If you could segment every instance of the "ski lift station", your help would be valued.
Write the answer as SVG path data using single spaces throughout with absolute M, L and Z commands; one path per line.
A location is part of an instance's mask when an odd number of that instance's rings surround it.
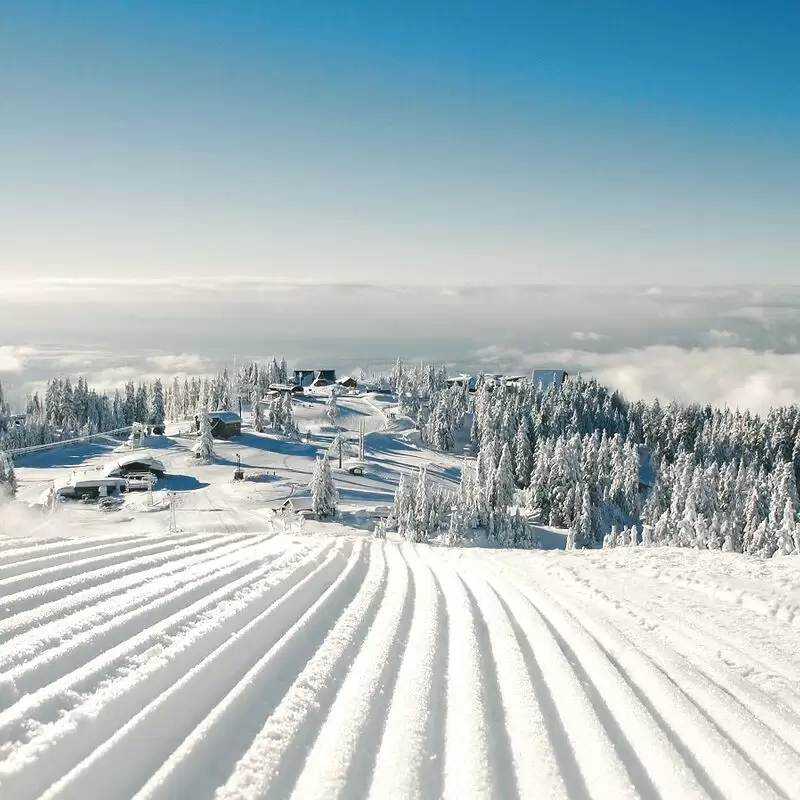
M 164 463 L 145 451 L 134 451 L 120 457 L 104 466 L 103 473 L 107 477 L 124 477 L 129 473 L 138 473 L 149 472 L 160 478 L 165 474 L 166 470 Z

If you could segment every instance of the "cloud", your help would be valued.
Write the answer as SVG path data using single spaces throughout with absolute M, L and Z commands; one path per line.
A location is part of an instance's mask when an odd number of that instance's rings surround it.
M 231 367 L 235 353 L 241 361 L 284 355 L 289 363 L 327 366 L 346 372 L 359 365 L 384 370 L 399 357 L 451 364 L 454 372 L 479 370 L 525 372 L 537 367 L 563 367 L 591 372 L 631 395 L 763 406 L 795 397 L 791 376 L 799 342 L 800 286 L 759 287 L 525 286 L 486 287 L 448 284 L 440 287 L 285 283 L 256 279 L 165 279 L 150 281 L 16 282 L 16 297 L 0 291 L 0 368 L 6 367 L 5 394 L 22 400 L 27 387 L 58 374 L 85 375 L 111 389 L 129 380 L 193 373 L 205 374 Z
M 147 363 L 162 373 L 179 374 L 188 373 L 193 374 L 197 374 L 205 372 L 209 370 L 207 359 L 197 354 L 182 353 L 173 355 L 169 354 L 147 357 Z
M 605 338 L 605 335 L 590 331 L 589 332 L 575 331 L 571 333 L 572 338 L 578 341 L 591 342 L 598 342 Z
M 25 347 L 4 345 L 0 347 L 0 373 L 21 373 L 25 368 L 26 364 L 29 359 L 37 354 L 36 350 L 29 347 Z
M 676 400 L 687 403 L 696 402 L 724 407 L 748 409 L 762 414 L 776 406 L 800 403 L 800 353 L 765 353 L 739 347 L 719 347 L 684 349 L 672 346 L 652 346 L 610 353 L 601 353 L 568 349 L 527 353 L 514 349 L 506 350 L 496 347 L 485 348 L 478 352 L 478 358 L 487 368 L 515 371 L 521 365 L 561 368 L 573 373 L 580 372 L 620 391 L 629 400 L 651 400 L 657 396 L 663 401 Z
M 726 330 L 713 329 L 709 331 L 709 337 L 712 343 L 720 345 L 731 345 L 736 344 L 739 340 L 739 335 L 733 332 Z

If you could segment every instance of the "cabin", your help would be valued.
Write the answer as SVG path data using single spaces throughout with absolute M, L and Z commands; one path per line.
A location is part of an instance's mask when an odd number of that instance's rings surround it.
M 242 420 L 240 416 L 236 412 L 228 411 L 215 411 L 208 414 L 211 425 L 211 431 L 214 438 L 225 439 L 229 439 L 241 434 Z
M 356 379 L 352 377 L 346 377 L 338 380 L 336 384 L 344 388 L 351 389 L 356 389 L 358 386 Z
M 538 389 L 539 388 L 543 391 L 553 386 L 557 389 L 561 387 L 568 377 L 568 373 L 564 370 L 552 369 L 538 369 L 533 371 L 532 380 L 533 386 Z
M 312 497 L 302 495 L 288 498 L 282 502 L 277 506 L 272 509 L 278 513 L 285 514 L 291 513 L 308 518 L 313 517 L 313 510 Z

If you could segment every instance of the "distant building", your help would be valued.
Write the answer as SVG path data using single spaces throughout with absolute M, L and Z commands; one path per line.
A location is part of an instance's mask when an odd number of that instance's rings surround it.
M 477 377 L 470 375 L 464 375 L 449 377 L 446 382 L 450 386 L 466 386 L 469 392 L 475 392 L 477 389 Z
M 542 369 L 538 369 L 533 371 L 532 381 L 534 388 L 545 390 L 553 384 L 556 388 L 560 388 L 569 375 L 565 370 Z
M 357 388 L 358 384 L 355 378 L 351 377 L 346 377 L 338 380 L 337 383 L 338 385 L 349 389 L 353 389 Z
M 273 395 L 290 393 L 291 394 L 302 394 L 303 390 L 303 386 L 299 384 L 272 384 L 269 386 L 268 397 L 271 392 Z
M 236 412 L 228 411 L 217 411 L 209 413 L 212 434 L 215 438 L 228 439 L 241 434 L 242 419 Z
M 294 383 L 302 387 L 306 387 L 310 386 L 314 379 L 316 374 L 314 370 L 302 369 L 296 369 L 293 371 L 294 379 Z
M 53 485 L 56 496 L 81 499 L 93 499 L 110 495 L 119 495 L 127 489 L 127 480 L 122 476 L 110 477 L 103 475 L 97 470 L 73 472 L 68 478 L 54 480 Z
M 300 369 L 293 370 L 293 383 L 302 387 L 317 386 L 326 386 L 336 382 L 336 371 L 331 369 L 316 370 Z

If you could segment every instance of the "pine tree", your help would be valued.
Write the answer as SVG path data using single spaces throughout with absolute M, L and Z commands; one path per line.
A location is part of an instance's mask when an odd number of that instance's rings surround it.
M 152 408 L 149 421 L 153 426 L 163 426 L 165 417 L 164 398 L 164 393 L 161 380 L 157 378 L 153 385 L 152 392 L 150 396 Z
M 398 532 L 403 536 L 406 537 L 414 527 L 414 492 L 405 474 L 401 472 L 395 493 L 394 502 L 390 518 L 395 520 Z
M 430 520 L 431 504 L 426 467 L 420 466 L 414 499 L 413 522 L 405 535 L 410 541 L 419 542 L 427 540 L 430 532 Z
M 266 425 L 265 424 L 263 410 L 261 401 L 257 399 L 253 399 L 253 406 L 254 428 L 256 432 L 263 433 L 265 430 Z
M 211 420 L 206 409 L 200 415 L 200 427 L 199 436 L 195 451 L 201 463 L 206 464 L 212 463 L 215 457 Z
M 653 544 L 661 546 L 669 544 L 671 539 L 670 522 L 670 515 L 668 510 L 665 510 L 656 523 L 653 533 Z
M 494 509 L 507 508 L 513 503 L 516 490 L 511 453 L 508 443 L 504 444 L 499 464 L 493 475 L 492 486 L 492 506 Z
M 583 486 L 576 494 L 576 499 L 580 499 L 580 505 L 575 524 L 576 537 L 575 546 L 579 548 L 583 548 L 591 546 L 594 542 L 594 516 L 591 499 L 591 493 L 587 484 Z
M 135 421 L 143 424 L 147 424 L 148 418 L 149 398 L 146 384 L 140 383 L 136 390 L 135 399 L 135 408 L 134 417 Z
M 795 549 L 795 543 L 794 538 L 797 527 L 797 516 L 795 506 L 791 499 L 788 496 L 785 501 L 783 514 L 780 526 L 777 535 L 777 547 L 775 555 L 787 555 L 792 553 Z
M 527 417 L 524 416 L 517 429 L 514 442 L 514 472 L 517 485 L 521 488 L 529 487 L 534 463 L 533 451 L 531 445 L 531 439 Z
M 642 547 L 648 548 L 654 546 L 654 530 L 653 526 L 648 524 L 644 524 L 642 531 Z
M 10 457 L 6 452 L 0 451 L 0 502 L 12 498 L 16 495 L 18 485 L 13 463 Z
M 312 496 L 312 509 L 317 518 L 323 519 L 335 517 L 337 503 L 335 486 L 331 469 L 327 456 L 317 458 L 314 471 L 309 485 Z
M 338 407 L 337 395 L 334 389 L 332 389 L 327 402 L 326 414 L 331 424 L 335 426 L 337 421 L 339 412 Z
M 605 535 L 603 543 L 603 549 L 612 549 L 618 547 L 620 536 L 616 525 L 612 525 L 610 532 Z

